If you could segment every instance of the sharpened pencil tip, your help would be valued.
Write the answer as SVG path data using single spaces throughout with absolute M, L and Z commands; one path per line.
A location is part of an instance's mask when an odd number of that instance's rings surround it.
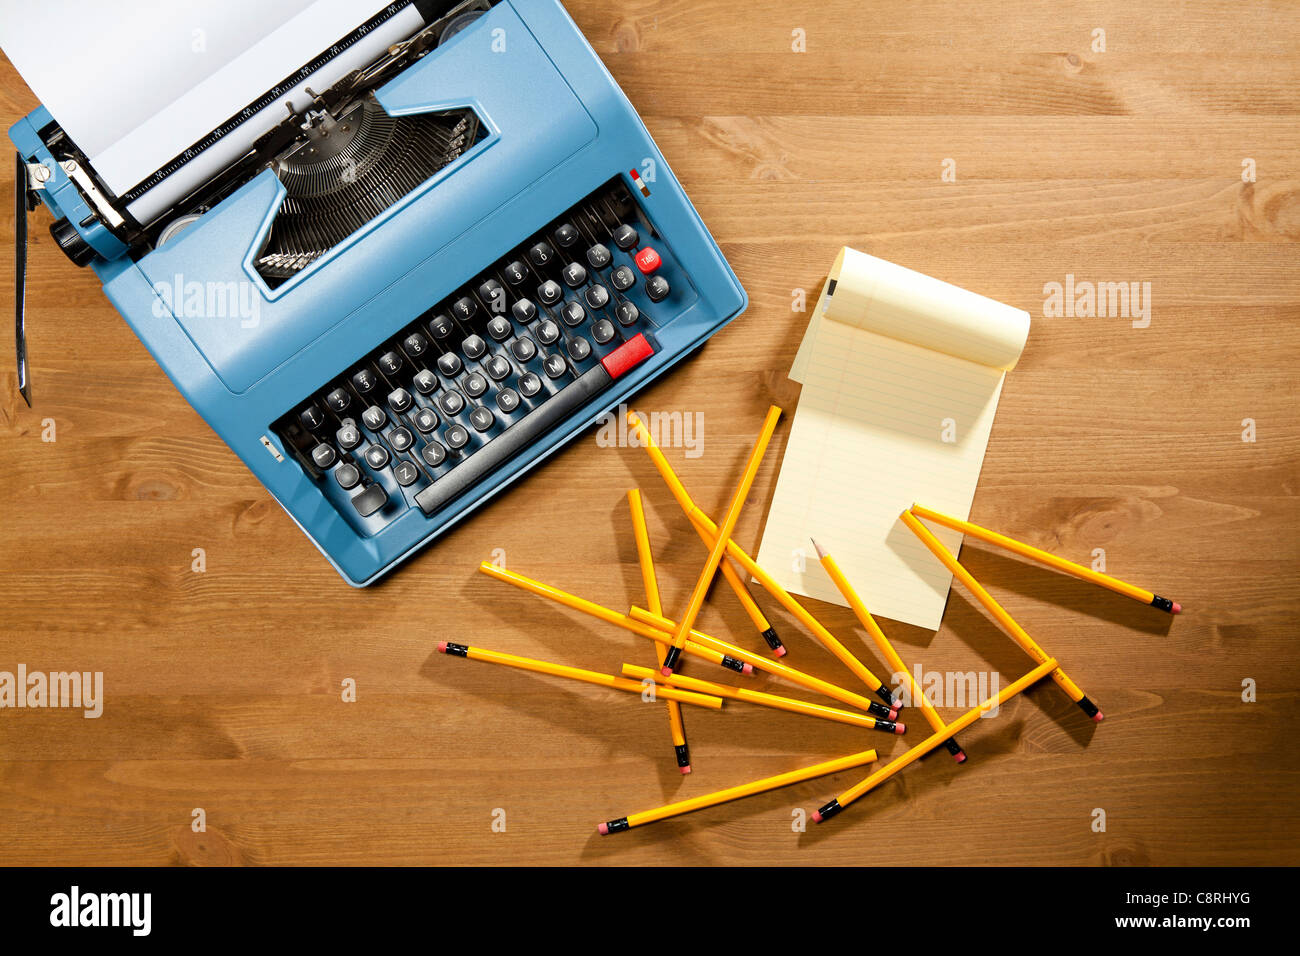
M 810 538 L 811 541 L 820 559 L 823 558 L 829 553 L 824 549 L 822 548 L 815 539 Z

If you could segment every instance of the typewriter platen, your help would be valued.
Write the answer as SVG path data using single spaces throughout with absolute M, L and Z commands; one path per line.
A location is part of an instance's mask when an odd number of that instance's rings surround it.
M 399 14 L 419 13 L 420 27 L 268 128 L 247 151 L 155 215 L 144 211 L 178 171 L 220 137 L 222 129 L 129 190 L 115 195 L 43 106 L 14 127 L 22 203 L 43 200 L 56 217 L 54 235 L 75 262 L 92 265 L 108 296 L 183 394 L 252 470 L 350 584 L 361 586 L 377 579 L 700 345 L 745 308 L 746 295 L 635 112 L 556 0 L 391 3 L 359 28 L 363 35 Z

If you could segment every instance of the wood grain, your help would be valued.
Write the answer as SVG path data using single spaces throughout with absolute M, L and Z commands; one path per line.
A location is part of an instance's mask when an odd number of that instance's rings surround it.
M 807 317 L 791 310 L 792 289 L 817 290 L 838 246 L 846 243 L 1030 310 L 1034 324 L 1023 360 L 1007 381 L 972 517 L 1077 561 L 1104 547 L 1109 571 L 1183 602 L 1175 619 L 972 543 L 962 554 L 969 567 L 1108 713 L 1096 728 L 1047 684 L 962 735 L 970 763 L 925 759 L 827 825 L 795 832 L 793 818 L 864 776 L 853 771 L 603 839 L 596 822 L 866 748 L 896 755 L 925 736 L 918 714 L 904 739 L 739 704 L 685 715 L 695 773 L 676 773 L 662 708 L 609 692 L 435 654 L 445 638 L 606 670 L 652 660 L 649 644 L 481 577 L 473 568 L 501 548 L 508 566 L 618 608 L 643 601 L 624 492 L 643 488 L 667 608 L 683 604 L 705 552 L 639 450 L 600 447 L 588 434 L 385 581 L 364 591 L 350 590 L 174 389 L 100 293 L 34 223 L 28 304 L 36 409 L 21 404 L 10 365 L 0 363 L 0 493 L 5 523 L 0 559 L 0 668 L 103 670 L 107 702 L 97 721 L 66 710 L 0 710 L 0 864 L 856 864 L 883 847 L 904 863 L 1293 864 L 1300 862 L 1300 759 L 1289 739 L 1300 713 L 1295 621 L 1299 564 L 1300 134 L 1300 6 L 1273 3 L 1015 2 L 983 5 L 695 0 L 574 1 L 568 8 L 642 115 L 750 294 L 751 309 L 693 360 L 639 396 L 638 408 L 703 414 L 703 455 L 668 454 L 703 507 L 721 510 L 769 401 L 795 409 L 798 391 L 785 377 Z M 1025 672 L 1029 661 L 959 589 L 937 634 L 883 622 L 905 659 L 933 670 Z M 1044 318 L 1044 283 L 1078 279 L 1151 282 L 1152 320 Z M 760 593 L 796 667 L 851 687 L 852 677 Z M 736 536 L 755 551 L 789 425 L 779 429 Z M 762 645 L 730 593 L 715 588 L 701 626 L 754 650 Z M 814 604 L 828 626 L 878 671 L 885 670 L 846 610 Z M 0 66 L 0 107 L 6 127 L 37 104 L 5 60 Z M 1255 159 L 1259 181 L 1242 182 L 1242 159 Z M 806 31 L 807 53 L 791 52 L 792 30 Z M 1258 682 L 1258 702 L 1240 700 L 1246 678 Z M 208 830 L 191 832 L 191 810 L 202 807 Z M 956 160 L 956 182 L 940 180 L 943 159 Z M 343 680 L 356 680 L 357 702 L 341 701 Z M 1091 50 L 1093 29 L 1106 30 L 1106 53 Z M 194 548 L 206 551 L 206 572 L 190 570 Z M 762 675 L 752 686 L 801 693 Z M 1256 422 L 1257 441 L 1242 442 L 1244 418 Z

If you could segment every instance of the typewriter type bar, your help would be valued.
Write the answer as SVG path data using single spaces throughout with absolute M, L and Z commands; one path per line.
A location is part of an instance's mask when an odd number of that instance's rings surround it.
M 272 427 L 320 489 L 361 534 L 373 534 L 414 506 L 431 518 L 517 456 L 656 350 L 656 321 L 626 295 L 630 291 L 656 305 L 672 291 L 661 239 L 642 216 L 622 179 L 617 177 L 561 215 L 303 400 Z

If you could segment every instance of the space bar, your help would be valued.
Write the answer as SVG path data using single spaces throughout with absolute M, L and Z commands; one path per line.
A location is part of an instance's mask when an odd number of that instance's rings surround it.
M 609 386 L 614 381 L 603 365 L 599 364 L 583 374 L 521 420 L 507 427 L 503 433 L 486 444 L 448 474 L 417 494 L 414 499 L 426 515 L 432 516 L 452 501 L 471 489 L 519 452 L 539 440 L 552 428 L 592 397 Z

